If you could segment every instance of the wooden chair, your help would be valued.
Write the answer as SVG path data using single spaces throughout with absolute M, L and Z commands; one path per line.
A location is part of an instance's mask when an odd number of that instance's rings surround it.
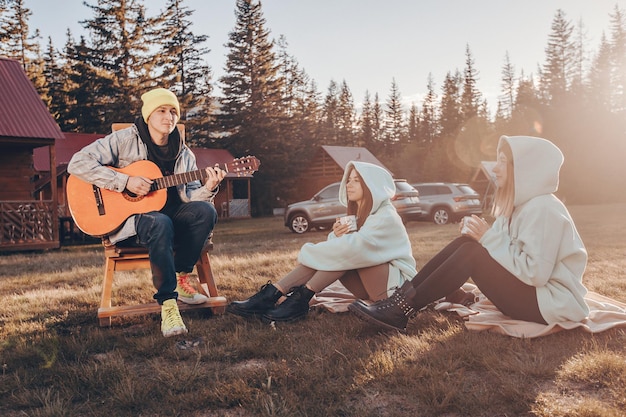
M 155 301 L 143 304 L 112 306 L 111 298 L 115 272 L 143 269 L 149 269 L 150 265 L 147 250 L 142 247 L 121 247 L 110 243 L 105 237 L 103 240 L 105 259 L 104 276 L 100 306 L 98 310 L 98 317 L 100 326 L 111 326 L 112 317 L 156 313 L 160 313 L 162 307 Z M 178 301 L 180 311 L 196 309 L 209 309 L 215 314 L 223 314 L 227 303 L 226 297 L 219 296 L 211 268 L 209 253 L 214 247 L 210 238 L 202 251 L 196 266 L 196 270 L 200 283 L 199 291 L 208 297 L 208 301 L 202 304 L 190 305 Z
M 161 307 L 156 301 L 144 304 L 112 306 L 111 298 L 115 272 L 143 269 L 150 269 L 148 250 L 142 247 L 123 247 L 112 244 L 105 236 L 103 240 L 105 259 L 104 275 L 100 307 L 97 312 L 100 326 L 110 326 L 112 317 L 154 313 L 160 313 Z M 206 303 L 195 305 L 189 305 L 178 301 L 180 311 L 195 309 L 209 309 L 215 314 L 223 314 L 227 303 L 226 297 L 219 296 L 211 268 L 209 253 L 213 248 L 212 235 L 208 240 L 195 267 L 200 283 L 199 291 L 209 298 Z M 112 132 L 129 126 L 132 123 L 113 123 Z M 183 124 L 177 124 L 180 132 L 184 138 L 185 130 Z

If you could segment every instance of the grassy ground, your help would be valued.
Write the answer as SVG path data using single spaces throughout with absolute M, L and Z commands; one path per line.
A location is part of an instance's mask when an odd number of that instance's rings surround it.
M 539 339 L 521 340 L 490 333 L 469 332 L 457 316 L 426 310 L 410 322 L 407 335 L 379 332 L 351 315 L 314 311 L 304 321 L 272 327 L 228 315 L 210 317 L 198 312 L 183 313 L 190 333 L 184 337 L 165 339 L 160 335 L 158 315 L 114 320 L 113 328 L 99 328 L 96 318 L 103 267 L 102 248 L 95 246 L 70 247 L 54 252 L 0 255 L 0 415 L 7 416 L 358 416 L 622 416 L 626 414 L 626 331 L 620 328 L 593 335 L 580 330 L 562 332 Z M 315 232 L 301 236 L 290 233 L 277 218 L 267 218 L 219 223 L 211 259 L 221 293 L 230 299 L 245 299 L 269 279 L 274 281 L 293 267 L 298 249 L 304 242 L 325 240 L 325 233 Z M 590 289 L 626 302 L 626 283 L 621 276 L 626 267 L 626 205 L 570 207 L 590 254 L 585 284 Z M 457 225 L 439 227 L 428 223 L 408 223 L 414 252 L 419 266 L 457 234 Z M 150 301 L 153 292 L 147 272 L 117 274 L 116 302 Z

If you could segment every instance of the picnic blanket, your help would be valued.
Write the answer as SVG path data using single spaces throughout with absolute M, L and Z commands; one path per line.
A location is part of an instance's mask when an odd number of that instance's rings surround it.
M 590 333 L 598 333 L 616 327 L 626 327 L 626 304 L 594 292 L 588 292 L 585 299 L 590 309 L 589 317 L 580 322 L 571 322 L 567 321 L 548 325 L 512 319 L 500 312 L 479 290 L 475 285 L 467 283 L 462 287 L 465 291 L 472 292 L 478 301 L 468 306 L 447 302 L 443 299 L 436 302 L 434 308 L 439 311 L 454 312 L 465 319 L 465 325 L 469 330 L 480 331 L 490 331 L 518 338 L 533 338 L 548 335 L 559 331 L 577 328 L 579 327 Z M 336 282 L 316 295 L 311 302 L 312 307 L 324 308 L 334 313 L 346 312 L 349 304 L 356 300 L 355 298 L 341 283 Z

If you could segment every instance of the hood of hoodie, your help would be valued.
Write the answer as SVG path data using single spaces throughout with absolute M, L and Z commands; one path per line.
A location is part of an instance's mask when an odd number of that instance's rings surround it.
M 387 170 L 377 165 L 371 163 L 356 161 L 349 161 L 345 168 L 339 191 L 339 199 L 342 205 L 347 206 L 348 203 L 346 186 L 350 171 L 353 167 L 359 174 L 370 191 L 372 195 L 373 202 L 371 214 L 376 212 L 384 202 L 388 201 L 396 194 L 396 188 L 392 177 Z
M 507 142 L 512 150 L 514 169 L 514 181 L 515 191 L 514 206 L 518 206 L 537 196 L 556 192 L 559 184 L 559 172 L 564 160 L 564 156 L 558 147 L 548 140 L 540 138 L 527 136 L 502 136 L 499 141 L 498 148 L 499 153 L 503 142 Z

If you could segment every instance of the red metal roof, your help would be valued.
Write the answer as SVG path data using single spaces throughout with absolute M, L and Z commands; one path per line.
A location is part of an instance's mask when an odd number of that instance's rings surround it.
M 0 137 L 48 139 L 60 139 L 64 136 L 58 125 L 43 102 L 18 61 L 0 57 Z

